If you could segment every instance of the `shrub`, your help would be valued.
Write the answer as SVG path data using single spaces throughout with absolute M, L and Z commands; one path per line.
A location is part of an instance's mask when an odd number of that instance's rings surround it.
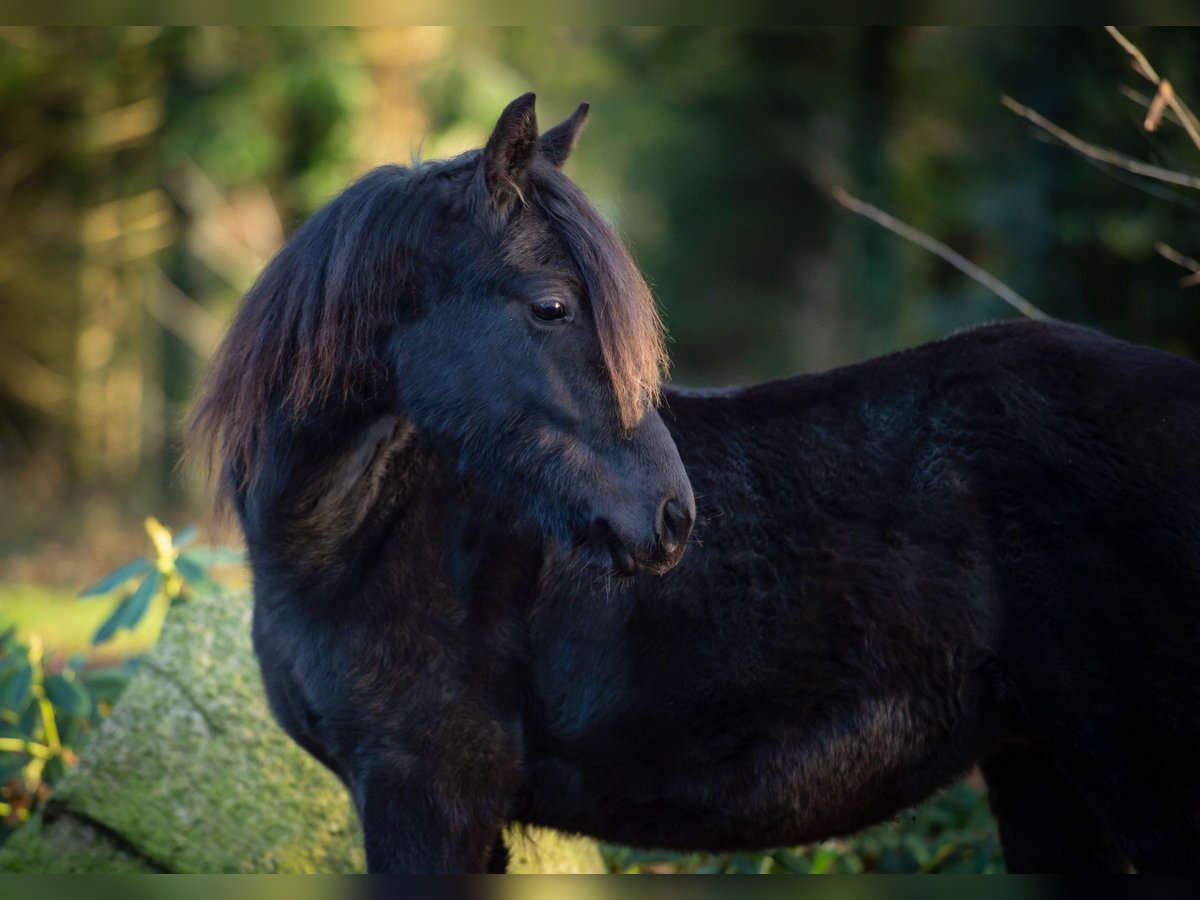
M 49 797 L 57 780 L 74 764 L 92 732 L 105 717 L 140 664 L 140 656 L 130 657 L 117 666 L 90 669 L 84 656 L 78 655 L 56 670 L 46 665 L 44 648 L 37 636 L 20 642 L 15 625 L 0 635 L 0 844 Z M 185 548 L 195 539 L 195 528 L 187 528 L 174 535 L 154 518 L 145 520 L 153 551 L 149 556 L 129 561 L 81 593 L 84 600 L 115 599 L 113 610 L 93 635 L 93 646 L 110 641 L 120 630 L 136 628 L 154 604 L 172 604 L 220 590 L 210 571 L 215 566 L 241 563 L 243 554 L 228 549 L 207 547 Z

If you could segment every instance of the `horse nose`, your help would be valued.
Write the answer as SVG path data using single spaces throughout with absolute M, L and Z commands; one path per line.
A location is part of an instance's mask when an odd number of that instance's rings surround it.
M 693 525 L 694 515 L 675 496 L 665 499 L 659 509 L 657 527 L 657 538 L 664 554 L 668 557 L 675 557 L 688 539 Z

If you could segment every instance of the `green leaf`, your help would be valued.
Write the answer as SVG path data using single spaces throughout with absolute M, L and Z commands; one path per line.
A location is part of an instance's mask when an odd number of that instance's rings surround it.
M 6 678 L 0 686 L 0 709 L 7 709 L 19 714 L 28 706 L 33 678 L 33 669 L 27 662 Z
M 66 772 L 67 768 L 61 756 L 58 756 L 48 761 L 42 773 L 42 781 L 48 785 L 52 785 L 58 781 Z
M 244 551 L 221 547 L 199 546 L 180 553 L 180 559 L 186 558 L 195 562 L 205 568 L 221 565 L 243 565 L 246 561 L 246 555 Z
M 162 574 L 156 569 L 143 581 L 134 594 L 122 601 L 94 635 L 92 640 L 93 646 L 108 640 L 121 628 L 132 629 L 139 623 L 145 614 L 151 601 L 157 593 L 162 582 Z
M 92 639 L 93 647 L 110 639 L 119 628 L 126 607 L 133 597 L 127 597 L 119 603 L 117 607 L 95 632 Z
M 122 690 L 129 683 L 132 673 L 127 666 L 118 666 L 109 668 L 88 670 L 79 674 L 80 679 L 93 691 L 97 692 Z
M 44 681 L 44 687 L 47 698 L 57 710 L 61 710 L 69 714 L 87 718 L 91 715 L 93 706 L 91 697 L 87 690 L 76 680 L 67 678 L 59 674 L 47 675 Z
M 16 624 L 12 624 L 2 632 L 0 632 L 0 647 L 8 644 L 14 640 L 17 632 L 18 627 Z
M 776 851 L 772 854 L 778 866 L 791 874 L 809 874 L 814 871 L 808 861 L 795 849 L 785 849 Z
M 681 853 L 668 851 L 644 850 L 629 848 L 622 848 L 622 853 L 620 859 L 621 864 L 628 867 L 638 865 L 675 862 L 684 857 Z
M 110 593 L 136 576 L 152 569 L 152 564 L 148 559 L 140 558 L 126 563 L 96 583 L 80 592 L 80 598 L 88 598 L 102 596 Z
M 0 658 L 0 681 L 3 681 L 8 674 L 15 671 L 24 666 L 28 665 L 28 660 L 26 648 L 18 646 L 19 647 L 12 648 L 10 653 Z
M 125 617 L 122 622 L 122 627 L 133 629 L 139 624 L 148 609 L 151 602 L 157 594 L 163 582 L 163 575 L 155 569 L 142 583 L 132 597 Z
M 177 549 L 185 546 L 193 541 L 197 535 L 197 530 L 195 526 L 188 526 L 175 533 L 172 542 L 172 546 Z
M 96 703 L 105 702 L 111 704 L 115 703 L 128 684 L 132 674 L 132 668 L 127 664 L 122 666 L 98 670 L 88 670 L 80 673 L 80 679 L 87 687 Z
M 39 704 L 31 702 L 27 702 L 18 724 L 19 729 L 24 736 L 31 738 L 39 734 L 42 727 L 41 712 Z
M 758 875 L 764 873 L 771 857 L 754 853 L 738 852 L 733 855 L 731 869 L 734 874 Z
M 91 719 L 72 716 L 65 716 L 59 715 L 57 718 L 60 740 L 63 746 L 70 748 L 81 748 L 86 741 L 89 734 Z
M 205 596 L 218 593 L 220 589 L 219 585 L 210 578 L 205 568 L 193 559 L 182 556 L 176 560 L 176 568 L 188 586 L 198 595 Z
M 831 871 L 837 860 L 838 852 L 836 848 L 828 845 L 819 845 L 813 854 L 811 869 L 812 874 L 825 874 Z

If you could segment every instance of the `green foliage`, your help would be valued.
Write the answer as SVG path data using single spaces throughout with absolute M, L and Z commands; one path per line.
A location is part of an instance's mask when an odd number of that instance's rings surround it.
M 0 343 L 0 429 L 6 436 L 0 479 L 22 487 L 6 494 L 6 521 L 0 527 L 0 553 L 78 537 L 90 520 L 77 509 L 102 502 L 119 509 L 182 508 L 194 481 L 176 476 L 184 411 L 231 310 L 281 238 L 360 171 L 358 138 L 365 105 L 373 99 L 372 78 L 352 29 L 132 27 L 0 28 L 0 186 L 5 214 L 0 218 L 0 279 L 5 283 L 5 325 Z
M 121 629 L 134 629 L 142 621 L 153 602 L 175 603 L 190 594 L 208 594 L 220 589 L 210 576 L 209 569 L 215 565 L 242 564 L 243 558 L 240 553 L 220 548 L 204 547 L 185 549 L 196 536 L 195 528 L 189 527 L 174 535 L 153 517 L 145 519 L 145 526 L 155 551 L 153 555 L 129 561 L 79 594 L 84 599 L 109 595 L 121 587 L 127 589 L 136 580 L 136 586 L 126 592 L 117 603 L 110 615 L 95 632 L 93 645 L 108 641 Z
M 802 874 L 913 873 L 971 874 L 1004 872 L 995 824 L 987 807 L 985 793 L 965 781 L 950 787 L 922 805 L 904 813 L 893 820 L 848 837 L 802 847 L 751 853 L 681 855 L 608 846 L 603 849 L 608 870 L 619 873 Z
M 114 666 L 88 669 L 86 658 L 78 655 L 60 666 L 47 659 L 40 637 L 21 642 L 14 625 L 0 635 L 0 843 L 44 801 L 61 775 L 77 762 L 79 751 L 119 697 L 141 660 L 134 656 Z M 154 602 L 175 603 L 185 598 L 213 594 L 221 589 L 210 573 L 213 566 L 239 564 L 242 554 L 219 548 L 183 549 L 195 538 L 195 529 L 185 529 L 175 535 L 151 517 L 145 522 L 155 553 L 125 564 L 80 593 L 84 600 L 121 593 L 112 612 L 96 632 L 93 644 L 107 643 L 120 629 L 134 629 Z
M 40 639 L 18 642 L 15 627 L 0 636 L 0 844 L 5 840 L 12 828 L 26 820 L 33 808 L 47 797 L 53 784 L 77 759 L 77 752 L 108 710 L 137 663 L 131 660 L 99 677 L 81 668 L 81 660 L 74 660 L 53 670 L 48 668 Z

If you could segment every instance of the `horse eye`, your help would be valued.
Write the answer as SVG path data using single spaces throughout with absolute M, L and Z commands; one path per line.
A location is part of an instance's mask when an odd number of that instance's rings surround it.
M 556 299 L 545 299 L 536 301 L 531 304 L 531 311 L 536 318 L 543 321 L 555 321 L 564 319 L 567 315 L 566 306 L 560 301 Z

